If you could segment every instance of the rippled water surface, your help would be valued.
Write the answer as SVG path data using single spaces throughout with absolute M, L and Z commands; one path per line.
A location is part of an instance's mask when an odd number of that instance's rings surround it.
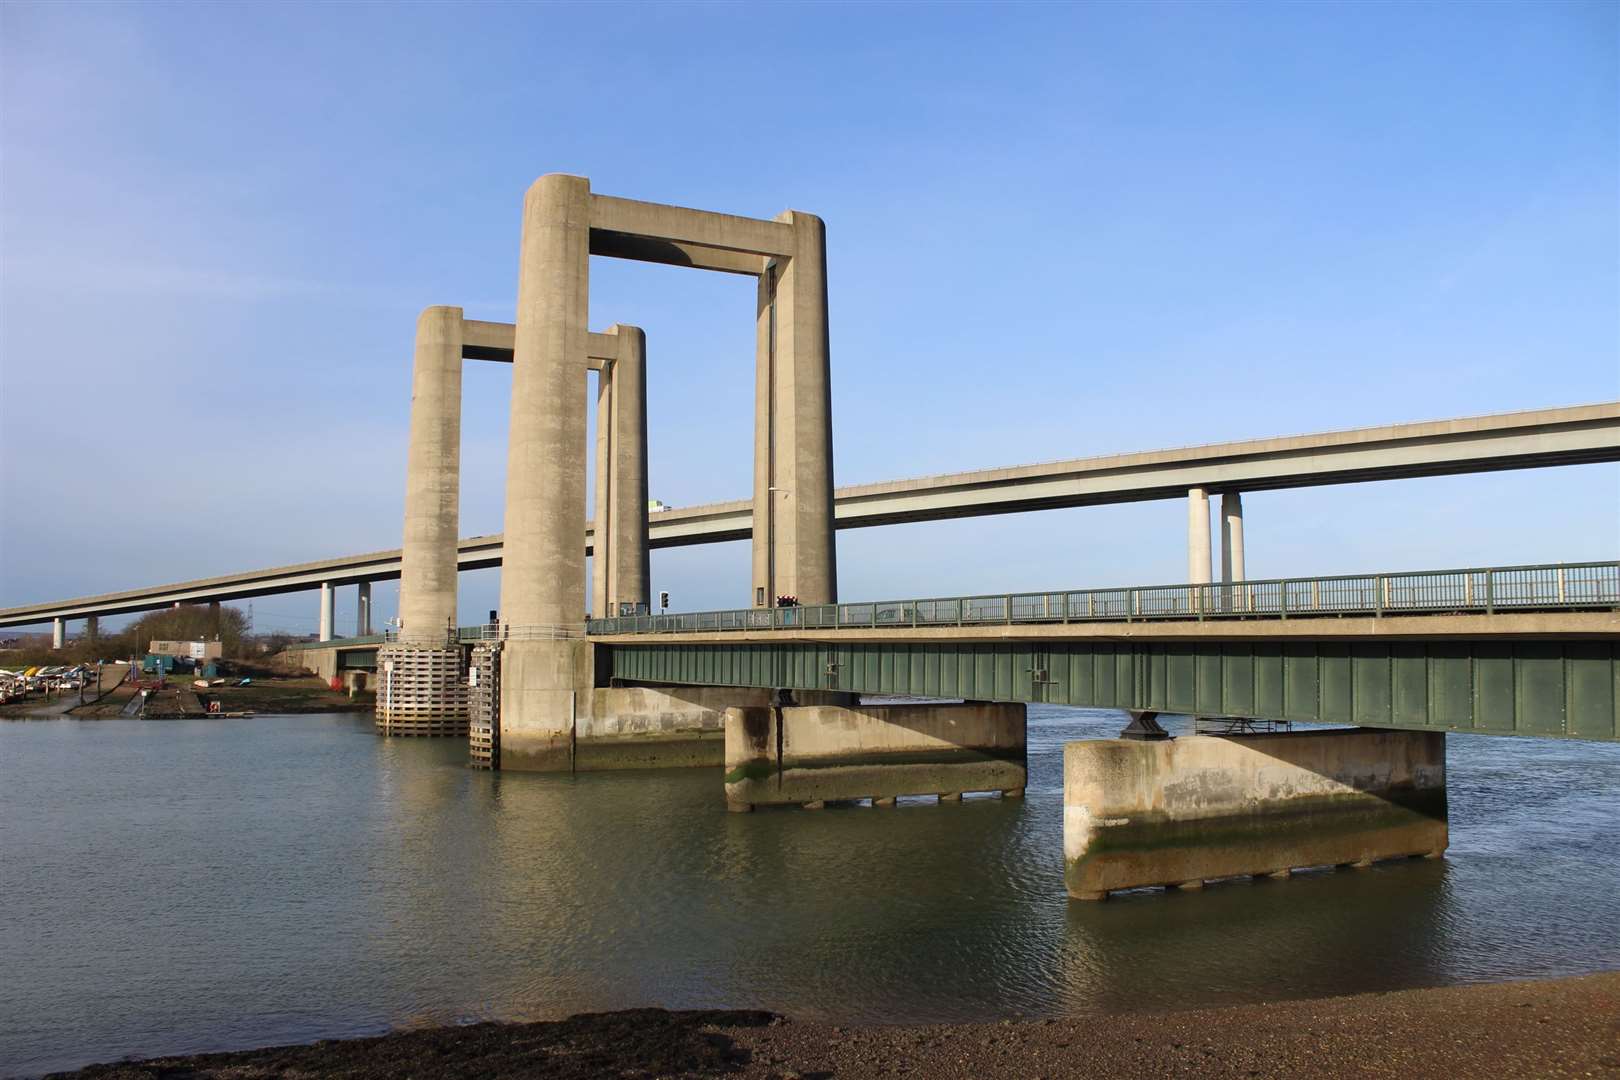
M 0 723 L 0 1074 L 31 1073 L 116 1057 L 274 1044 L 478 1017 L 540 1017 L 635 1005 L 760 1007 L 849 1022 L 941 1021 L 1259 1000 L 1620 968 L 1620 746 L 1452 735 L 1449 741 L 1452 847 L 1445 861 L 1406 861 L 1184 894 L 1146 893 L 1101 904 L 1069 903 L 1061 886 L 1061 744 L 1116 733 L 1120 715 L 1032 706 L 1027 800 L 726 814 L 717 769 L 549 777 L 468 771 L 464 743 L 376 739 L 366 718 L 323 716 L 192 722 L 64 721 Z

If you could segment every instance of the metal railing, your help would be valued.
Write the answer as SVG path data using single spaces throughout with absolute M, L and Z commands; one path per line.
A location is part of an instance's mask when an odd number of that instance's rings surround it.
M 1459 613 L 1491 614 L 1530 610 L 1620 608 L 1620 561 L 1596 562 L 1101 589 L 1006 594 L 616 617 L 587 622 L 587 632 L 593 635 L 655 633 L 950 626 L 1105 621 L 1276 619 L 1354 615 L 1372 616 Z

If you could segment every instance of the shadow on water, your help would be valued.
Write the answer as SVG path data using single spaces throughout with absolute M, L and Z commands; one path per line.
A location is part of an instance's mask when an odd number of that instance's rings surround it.
M 1620 861 L 1620 747 L 1458 737 L 1450 741 L 1452 857 L 1209 887 L 1198 894 L 1141 893 L 1100 904 L 1069 903 L 1062 890 L 1061 745 L 1117 732 L 1119 715 L 1036 707 L 1030 721 L 1030 780 L 1027 799 L 727 814 L 717 769 L 545 776 L 482 773 L 465 767 L 465 746 L 451 741 L 381 740 L 357 717 L 0 725 L 0 884 L 8 914 L 0 924 L 0 1073 L 29 1073 L 109 1058 L 288 1042 L 477 1018 L 543 1018 L 625 1007 L 765 1008 L 838 1022 L 942 1021 L 1264 1000 L 1616 967 L 1620 902 L 1611 871 Z

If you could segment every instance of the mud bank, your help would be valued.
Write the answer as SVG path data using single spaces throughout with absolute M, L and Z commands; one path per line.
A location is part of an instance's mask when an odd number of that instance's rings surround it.
M 576 1016 L 563 1021 L 436 1028 L 308 1045 L 90 1066 L 67 1076 L 106 1080 L 132 1078 L 389 1077 L 735 1077 L 750 1080 L 907 1076 L 936 1078 L 1077 1077 L 1486 1077 L 1620 1076 L 1620 972 L 1569 979 L 1453 987 L 1161 1013 L 1140 1013 L 965 1025 L 848 1027 L 801 1022 L 764 1012 L 635 1010 Z

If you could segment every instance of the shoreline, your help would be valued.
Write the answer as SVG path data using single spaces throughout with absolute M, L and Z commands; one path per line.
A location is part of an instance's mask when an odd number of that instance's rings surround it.
M 300 1075 L 447 1078 L 517 1075 L 575 1080 L 591 1077 L 736 1077 L 747 1080 L 912 1076 L 952 1080 L 992 1076 L 1076 1078 L 1304 1076 L 1501 1077 L 1620 1076 L 1620 970 L 1595 975 L 1453 986 L 1151 1013 L 1125 1013 L 983 1023 L 893 1026 L 813 1024 L 758 1010 L 673 1011 L 637 1009 L 526 1023 L 493 1022 L 408 1030 L 373 1037 L 92 1065 L 50 1076 L 102 1080 L 204 1077 L 239 1080 Z

